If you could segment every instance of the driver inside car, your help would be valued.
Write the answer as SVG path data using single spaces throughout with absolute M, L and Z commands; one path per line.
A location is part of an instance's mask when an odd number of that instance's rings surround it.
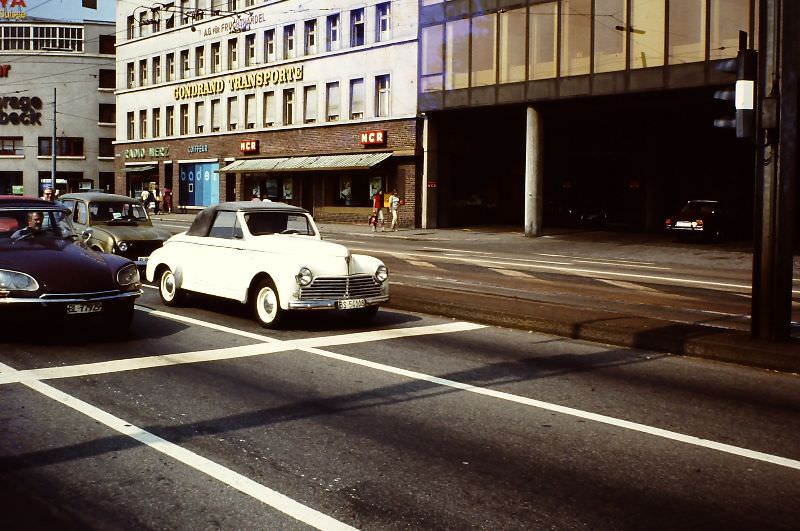
M 24 227 L 16 231 L 12 234 L 11 238 L 16 240 L 26 236 L 41 233 L 43 229 L 43 223 L 44 217 L 42 212 L 29 212 L 27 216 L 28 217 L 27 226 Z

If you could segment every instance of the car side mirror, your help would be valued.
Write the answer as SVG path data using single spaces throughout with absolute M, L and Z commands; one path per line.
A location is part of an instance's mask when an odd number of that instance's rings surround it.
M 90 229 L 85 229 L 81 234 L 81 239 L 84 243 L 88 242 L 91 238 L 94 232 Z

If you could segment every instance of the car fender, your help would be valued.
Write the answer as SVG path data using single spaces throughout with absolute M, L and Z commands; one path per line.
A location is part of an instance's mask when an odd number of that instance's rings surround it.
M 155 275 L 161 266 L 166 266 L 172 271 L 178 288 L 182 287 L 183 281 L 183 272 L 181 267 L 177 265 L 178 261 L 172 258 L 171 254 L 167 248 L 161 247 L 151 253 L 145 269 L 145 276 L 149 282 L 159 282 Z
M 251 294 L 251 289 L 261 278 L 266 277 L 271 278 L 277 290 L 279 298 L 280 305 L 282 309 L 288 309 L 289 301 L 296 299 L 298 286 L 296 282 L 295 277 L 303 265 L 287 264 L 277 264 L 267 268 L 258 268 L 250 277 L 249 284 L 241 286 L 237 299 L 243 303 L 247 303 Z
M 381 260 L 372 256 L 360 254 L 352 254 L 351 257 L 350 274 L 374 274 L 377 268 L 381 265 L 385 265 Z
M 93 232 L 91 237 L 86 244 L 91 248 L 95 249 L 99 248 L 103 252 L 111 254 L 113 253 L 115 246 L 115 239 L 113 235 L 104 230 L 94 226 L 88 228 Z

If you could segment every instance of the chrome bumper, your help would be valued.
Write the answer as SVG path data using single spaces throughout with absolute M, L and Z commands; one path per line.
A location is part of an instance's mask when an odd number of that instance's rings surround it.
M 76 303 L 96 302 L 114 300 L 121 300 L 139 297 L 144 292 L 140 289 L 135 291 L 117 293 L 108 295 L 92 296 L 92 294 L 86 294 L 82 296 L 79 294 L 65 294 L 61 296 L 46 295 L 35 298 L 5 297 L 0 291 L 0 305 L 5 304 L 26 304 L 43 306 Z
M 314 300 L 304 301 L 298 300 L 289 302 L 287 307 L 291 310 L 303 310 L 326 309 L 336 309 L 339 301 L 344 299 L 323 299 L 319 300 Z M 389 296 L 370 297 L 365 299 L 365 307 L 379 305 L 389 301 Z

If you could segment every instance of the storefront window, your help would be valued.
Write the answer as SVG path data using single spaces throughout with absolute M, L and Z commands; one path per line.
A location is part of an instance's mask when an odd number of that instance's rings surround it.
M 631 68 L 644 68 L 664 65 L 665 9 L 665 0 L 631 0 L 631 23 L 629 28 L 631 45 Z
M 670 0 L 669 9 L 669 24 L 670 32 L 668 37 L 669 41 L 668 64 L 679 64 L 703 61 L 705 56 L 706 1 L 690 0 Z
M 448 22 L 446 26 L 446 36 L 445 53 L 446 66 L 445 89 L 449 90 L 453 89 L 464 88 L 468 87 L 469 41 L 469 19 Z
M 738 49 L 738 31 L 749 31 L 749 0 L 711 0 L 710 13 L 711 28 L 710 39 L 710 59 L 736 57 Z
M 595 0 L 595 27 L 594 72 L 604 72 L 624 70 L 625 66 L 625 57 L 626 29 L 627 25 L 625 0 Z
M 339 178 L 339 198 L 345 205 L 349 206 L 352 202 L 352 182 L 350 177 L 344 176 Z
M 526 9 L 522 8 L 501 13 L 499 17 L 499 83 L 505 83 L 525 80 L 525 48 L 526 26 Z
M 497 19 L 496 14 L 490 14 L 472 18 L 471 86 L 481 86 L 496 83 L 496 47 Z
M 590 40 L 591 32 L 591 0 L 562 0 L 561 23 L 561 76 L 589 74 L 589 61 L 591 44 Z
M 531 6 L 529 12 L 529 26 L 530 30 L 529 45 L 529 59 L 530 63 L 529 74 L 529 79 L 539 79 L 552 78 L 556 76 L 556 59 L 557 41 L 556 22 L 557 6 L 555 1 Z

